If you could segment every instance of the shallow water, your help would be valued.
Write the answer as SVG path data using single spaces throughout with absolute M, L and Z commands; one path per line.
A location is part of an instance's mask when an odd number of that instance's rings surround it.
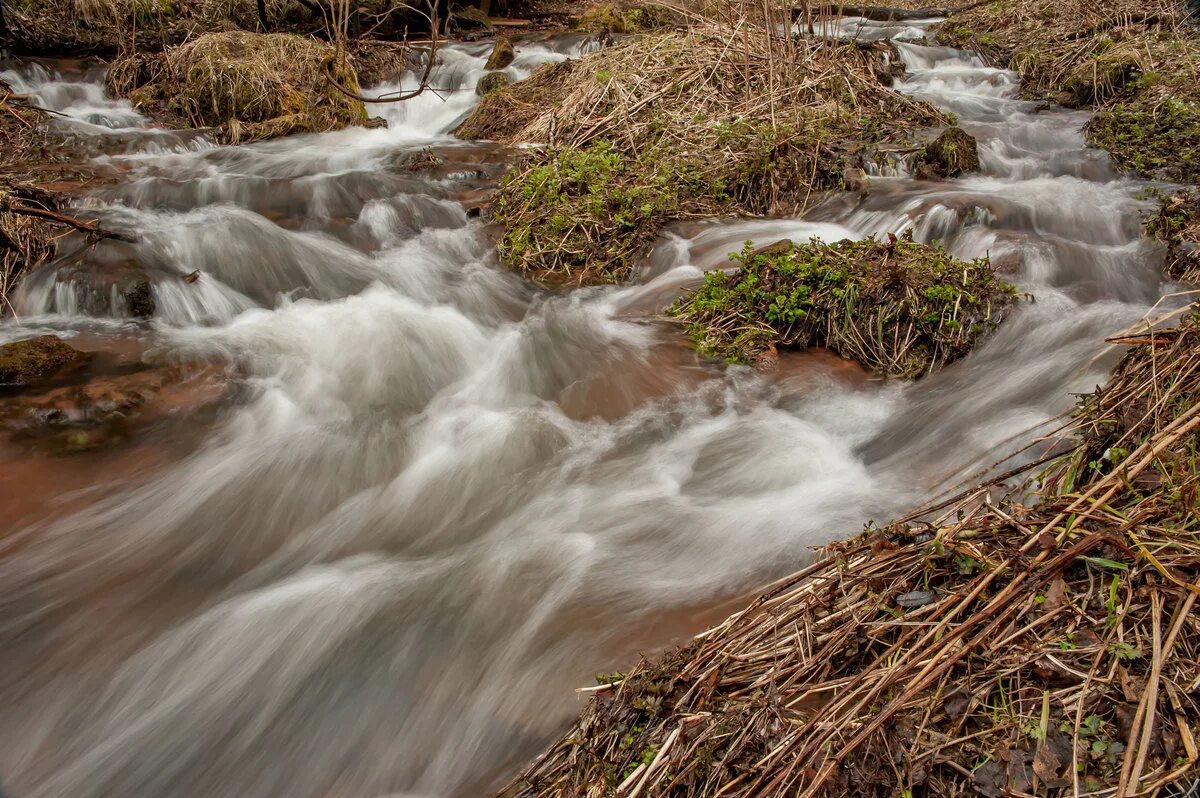
M 1015 76 L 961 52 L 911 43 L 924 26 L 864 26 L 861 36 L 895 35 L 911 76 L 900 88 L 952 111 L 980 142 L 983 173 L 945 183 L 874 177 L 866 194 L 832 198 L 801 219 L 712 220 L 666 234 L 630 285 L 549 295 L 498 269 L 485 230 L 457 200 L 487 182 L 503 154 L 447 135 L 473 104 L 487 45 L 448 48 L 433 80 L 440 90 L 401 105 L 379 107 L 389 126 L 220 148 L 201 137 L 152 130 L 127 104 L 102 98 L 95 76 L 9 70 L 4 78 L 70 117 L 61 123 L 123 177 L 83 201 L 109 227 L 136 234 L 138 243 L 104 242 L 30 276 L 16 301 L 20 320 L 0 323 L 0 342 L 51 331 L 94 348 L 134 346 L 146 362 L 221 364 L 233 389 L 219 411 L 152 428 L 134 450 L 52 459 L 22 451 L 0 452 L 0 518 L 23 518 L 0 539 L 0 780 L 15 797 L 475 795 L 547 740 L 580 706 L 570 689 L 710 620 L 713 608 L 804 562 L 810 547 L 906 511 L 955 482 L 990 468 L 1010 441 L 1030 439 L 1102 379 L 1116 356 L 1102 339 L 1144 315 L 1163 293 L 1160 251 L 1139 239 L 1140 184 L 1119 177 L 1082 139 L 1085 114 L 1019 101 Z M 910 230 L 966 259 L 990 255 L 1031 299 L 971 357 L 914 384 L 883 383 L 822 354 L 786 359 L 778 375 L 700 364 L 657 312 L 748 240 L 858 237 Z M 132 319 L 119 291 L 96 287 L 88 272 L 131 268 L 149 275 L 157 311 L 149 322 Z M 586 40 L 526 43 L 508 72 L 519 79 L 541 62 L 580 54 Z M 434 176 L 406 169 L 405 157 L 432 148 L 463 168 Z

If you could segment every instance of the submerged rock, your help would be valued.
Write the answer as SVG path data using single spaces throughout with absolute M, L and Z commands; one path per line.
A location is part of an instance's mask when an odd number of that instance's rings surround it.
M 227 395 L 228 385 L 222 370 L 211 366 L 192 368 L 139 366 L 135 372 L 90 376 L 86 381 L 0 399 L 0 431 L 10 444 L 58 455 L 74 454 L 113 446 L 129 440 L 140 430 L 171 417 L 186 417 L 213 405 Z
M 75 266 L 61 269 L 56 276 L 56 282 L 66 286 L 73 292 L 80 309 L 89 315 L 104 317 L 109 316 L 119 317 L 128 315 L 137 318 L 148 318 L 154 315 L 156 308 L 151 279 L 146 271 L 131 263 L 98 267 L 93 264 Z
M 87 355 L 70 346 L 54 335 L 45 335 L 35 338 L 22 340 L 0 346 L 0 391 L 25 389 L 43 383 L 87 362 Z
M 928 179 L 952 177 L 979 169 L 979 160 L 976 140 L 960 128 L 951 126 L 930 143 L 916 157 L 916 173 L 919 178 Z
M 476 90 L 477 95 L 484 96 L 499 90 L 509 85 L 512 81 L 509 75 L 503 72 L 498 71 L 496 72 L 489 72 L 480 79 L 477 85 Z

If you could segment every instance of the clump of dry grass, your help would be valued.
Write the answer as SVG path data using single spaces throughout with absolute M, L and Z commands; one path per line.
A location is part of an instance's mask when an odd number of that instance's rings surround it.
M 954 259 L 944 249 L 890 236 L 888 240 L 845 241 L 829 244 L 816 240 L 797 245 L 787 240 L 756 250 L 751 243 L 733 258 L 740 266 L 734 273 L 709 272 L 702 287 L 682 298 L 672 309 L 702 353 L 740 363 L 754 363 L 764 352 L 782 348 L 825 347 L 879 373 L 901 378 L 915 378 L 966 355 L 981 338 L 997 326 L 1015 301 L 1015 290 L 997 279 L 986 259 L 969 263 Z
M 192 29 L 179 26 L 191 5 L 187 0 L 14 0 L 5 2 L 5 15 L 11 31 L 11 44 L 18 50 L 42 55 L 49 54 L 79 55 L 98 54 L 106 55 L 131 45 L 141 48 L 160 49 L 165 41 L 178 41 Z
M 609 282 L 623 280 L 636 259 L 667 221 L 724 214 L 796 213 L 807 205 L 819 189 L 840 186 L 843 171 L 881 142 L 908 138 L 914 129 L 945 124 L 945 118 L 931 106 L 900 95 L 885 84 L 887 47 L 775 37 L 768 27 L 744 19 L 731 26 L 705 22 L 685 31 L 660 32 L 625 40 L 576 61 L 540 68 L 530 79 L 489 95 L 457 132 L 462 137 L 492 139 L 508 143 L 539 142 L 550 146 L 529 152 L 502 183 L 491 217 L 505 229 L 499 249 L 503 263 L 535 278 L 555 282 Z
M 230 32 L 205 35 L 158 56 L 134 55 L 113 64 L 108 84 L 116 93 L 128 95 L 137 105 L 186 125 L 214 128 L 219 141 L 239 142 L 305 132 L 325 131 L 368 122 L 363 103 L 336 90 L 329 75 L 351 92 L 357 92 L 357 77 L 347 60 L 336 58 L 335 48 L 314 39 L 291 34 L 262 34 Z
M 1049 462 L 1035 505 L 997 498 L 998 483 L 987 484 L 945 505 L 929 521 L 904 520 L 827 548 L 813 565 L 770 586 L 748 607 L 677 651 L 605 680 L 573 729 L 500 793 L 504 796 L 756 796 L 1039 795 L 1186 795 L 1200 779 L 1200 531 L 1196 496 L 1200 481 L 1200 318 L 1193 313 L 1178 329 L 1144 328 L 1115 341 L 1134 346 L 1106 386 L 1081 405 L 1073 451 Z

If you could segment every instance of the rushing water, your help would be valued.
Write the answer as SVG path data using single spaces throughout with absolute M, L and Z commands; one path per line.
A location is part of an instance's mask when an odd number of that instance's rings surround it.
M 22 518 L 0 541 L 0 781 L 17 798 L 108 796 L 298 796 L 476 795 L 552 735 L 579 706 L 570 689 L 698 625 L 705 611 L 802 562 L 809 547 L 905 511 L 957 479 L 992 465 L 998 450 L 1046 424 L 1102 379 L 1113 358 L 1102 339 L 1142 315 L 1163 293 L 1156 248 L 1139 240 L 1137 183 L 1119 178 L 1080 134 L 1086 115 L 1018 100 L 1016 77 L 963 53 L 909 42 L 898 45 L 911 76 L 900 88 L 952 111 L 980 142 L 983 173 L 944 183 L 873 177 L 867 194 L 834 198 L 801 219 L 710 221 L 667 234 L 631 285 L 549 295 L 498 269 L 484 229 L 458 201 L 484 184 L 502 154 L 446 135 L 472 104 L 487 46 L 449 47 L 434 79 L 442 92 L 383 109 L 388 125 L 237 147 L 215 147 L 200 137 L 151 130 L 129 105 L 103 98 L 94 76 L 64 77 L 27 68 L 4 77 L 58 111 L 116 178 L 86 201 L 107 226 L 137 234 L 137 243 L 106 242 L 29 277 L 0 341 L 51 331 L 90 349 L 125 348 L 148 362 L 219 364 L 232 388 L 218 413 L 154 428 L 132 458 L 92 453 L 62 461 L 4 452 L 0 519 Z M 909 229 L 967 259 L 989 254 L 1032 299 L 971 357 L 915 384 L 881 383 L 824 356 L 785 358 L 778 375 L 700 365 L 656 312 L 747 240 L 857 237 Z M 149 323 L 133 320 L 121 295 L 86 276 L 132 265 L 150 277 L 156 310 Z M 510 74 L 523 77 L 537 62 L 579 54 L 586 43 L 569 39 L 520 47 Z M 405 157 L 432 147 L 450 163 L 434 175 L 405 169 Z M 859 33 L 913 39 L 923 26 L 874 26 Z

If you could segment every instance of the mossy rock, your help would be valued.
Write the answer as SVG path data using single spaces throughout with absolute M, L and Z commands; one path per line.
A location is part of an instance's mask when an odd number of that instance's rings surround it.
M 639 33 L 667 27 L 678 21 L 676 13 L 665 7 L 655 6 L 641 7 L 602 3 L 590 7 L 573 20 L 572 26 L 575 30 L 594 33 L 621 34 Z
M 110 88 L 137 100 L 145 109 L 166 116 L 168 121 L 181 125 L 214 128 L 218 139 L 224 142 L 246 141 L 299 133 L 327 131 L 367 123 L 368 115 L 362 101 L 346 95 L 358 93 L 358 79 L 353 67 L 329 45 L 310 37 L 287 34 L 260 34 L 244 32 L 207 34 L 163 54 L 158 68 L 145 63 L 145 56 L 132 66 L 121 59 L 112 66 L 117 78 L 110 81 Z M 346 90 L 338 91 L 332 80 Z
M 508 86 L 513 81 L 507 73 L 500 71 L 486 73 L 479 81 L 476 88 L 477 95 L 484 96 L 491 94 Z
M 512 64 L 515 57 L 515 50 L 511 41 L 505 38 L 500 38 L 496 42 L 490 55 L 485 65 L 485 69 L 489 71 L 500 70 L 505 68 Z
M 57 336 L 46 335 L 22 340 L 0 346 L 0 390 L 20 390 L 43 383 L 87 361 L 87 355 L 66 344 Z
M 969 262 L 954 259 L 943 249 L 889 236 L 888 240 L 846 241 L 830 244 L 815 240 L 800 245 L 786 240 L 756 250 L 750 242 L 732 258 L 739 268 L 731 274 L 720 271 L 708 273 L 704 285 L 678 302 L 669 313 L 683 322 L 699 353 L 737 363 L 753 363 L 773 348 L 825 347 L 872 370 L 892 377 L 915 378 L 964 356 L 1001 321 L 1015 302 L 1015 288 L 997 279 L 987 259 Z
M 978 170 L 980 164 L 976 140 L 960 128 L 951 126 L 924 148 L 916 158 L 917 176 L 924 179 L 954 177 L 964 173 Z

